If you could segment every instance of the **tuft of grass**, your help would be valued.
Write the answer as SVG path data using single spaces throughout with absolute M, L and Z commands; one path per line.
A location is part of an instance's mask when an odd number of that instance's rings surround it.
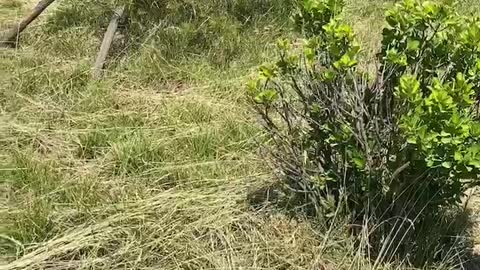
M 99 158 L 105 154 L 106 150 L 110 148 L 112 141 L 114 141 L 116 136 L 116 132 L 98 130 L 94 129 L 94 130 L 79 134 L 77 143 L 78 147 L 76 153 L 76 157 L 80 159 L 86 159 L 91 160 Z
M 24 1 L 18 0 L 4 0 L 0 1 L 0 31 L 4 27 L 8 26 L 18 18 L 22 14 L 24 7 Z
M 111 153 L 110 153 L 113 166 L 113 173 L 117 175 L 133 175 L 149 169 L 152 164 L 159 163 L 164 160 L 164 150 L 161 146 L 157 145 L 140 133 L 128 134 L 128 138 L 122 142 L 118 142 L 112 145 Z
M 17 8 L 17 9 L 22 7 L 24 3 L 22 1 L 16 0 L 4 0 L 0 3 L 0 7 L 4 9 Z

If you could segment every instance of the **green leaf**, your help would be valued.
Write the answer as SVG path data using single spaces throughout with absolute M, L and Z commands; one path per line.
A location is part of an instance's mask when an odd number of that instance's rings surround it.
M 459 126 L 461 123 L 461 119 L 458 113 L 455 112 L 452 114 L 451 121 L 454 126 Z
M 407 57 L 404 53 L 399 53 L 397 49 L 392 48 L 387 51 L 386 58 L 387 61 L 393 64 L 396 64 L 402 66 L 408 66 Z
M 457 161 L 462 161 L 463 159 L 463 155 L 460 151 L 456 151 L 454 154 L 454 160 Z
M 452 163 L 450 162 L 443 162 L 442 165 L 442 167 L 449 169 L 452 167 Z
M 351 40 L 353 37 L 353 31 L 351 27 L 349 25 L 345 24 L 340 24 L 342 25 L 337 26 L 335 30 L 335 37 L 340 39 L 345 38 Z
M 480 160 L 474 159 L 476 160 L 470 160 L 468 163 L 468 165 L 474 166 L 476 168 L 480 168 Z
M 315 56 L 315 52 L 312 48 L 308 48 L 308 47 L 304 49 L 304 54 L 306 59 L 310 62 L 312 62 L 314 60 Z
M 472 136 L 476 137 L 480 137 L 480 123 L 472 123 L 470 126 L 470 132 Z
M 366 162 L 365 158 L 361 157 L 354 157 L 353 160 L 358 169 L 363 169 L 365 168 Z
M 412 144 L 417 144 L 417 141 L 415 137 L 410 137 L 408 138 L 407 139 L 407 143 Z
M 403 2 L 403 6 L 407 8 L 414 8 L 416 3 L 415 0 L 404 0 Z
M 439 6 L 437 4 L 430 1 L 425 1 L 423 4 L 423 12 L 429 15 L 434 15 L 438 13 L 439 11 Z
M 427 162 L 427 166 L 429 167 L 433 167 L 434 165 L 434 160 L 430 159 L 427 159 L 426 162 Z
M 336 74 L 333 70 L 327 70 L 323 73 L 323 77 L 328 81 L 332 81 L 335 78 Z
M 400 92 L 400 96 L 406 98 L 411 102 L 415 102 L 416 103 L 421 100 L 420 83 L 416 78 L 415 76 L 411 75 L 407 74 L 409 75 L 405 75 L 400 78 L 400 86 L 399 88 Z
M 263 65 L 264 66 L 259 67 L 261 76 L 262 76 L 268 79 L 272 79 L 276 74 L 274 68 Z
M 265 90 L 256 95 L 254 99 L 256 103 L 261 104 L 268 105 L 274 102 L 278 96 L 277 92 L 275 90 L 271 89 L 266 89 L 268 90 Z
M 444 144 L 448 144 L 452 142 L 452 138 L 446 137 L 442 137 L 440 141 Z
M 339 60 L 334 63 L 334 67 L 338 69 L 346 69 L 350 68 L 354 66 L 358 63 L 355 59 L 352 59 L 348 53 L 342 56 L 340 60 Z
M 437 106 L 440 111 L 441 112 L 445 112 L 455 106 L 453 99 L 449 94 L 449 93 L 446 88 L 440 87 L 442 86 L 438 86 L 433 88 L 430 95 L 427 100 L 426 104 L 429 105 L 433 106 Z
M 407 50 L 410 51 L 417 51 L 419 49 L 420 45 L 420 41 L 416 40 L 411 40 L 410 38 L 407 42 Z
M 277 47 L 281 50 L 290 50 L 292 48 L 292 44 L 291 44 L 290 40 L 286 39 L 279 39 L 277 42 Z
M 257 80 L 251 80 L 247 83 L 247 87 L 250 93 L 252 93 L 256 92 L 257 88 Z

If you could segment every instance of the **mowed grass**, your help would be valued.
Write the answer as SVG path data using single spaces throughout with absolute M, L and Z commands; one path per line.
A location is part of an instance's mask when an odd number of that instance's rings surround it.
M 10 23 L 14 21 L 18 18 L 22 16 L 24 11 L 25 6 L 26 6 L 24 1 L 16 0 L 3 0 L 1 1 L 0 2 L 0 8 L 2 11 L 0 15 L 0 22 L 2 27 L 6 26 Z
M 160 48 L 154 42 L 145 44 L 117 62 L 119 66 L 110 68 L 103 81 L 91 81 L 91 66 L 101 37 L 86 27 L 71 27 L 45 33 L 40 29 L 28 32 L 22 48 L 14 51 L 2 51 L 2 69 L 4 73 L 1 96 L 1 164 L 0 239 L 1 269 L 182 269 L 277 268 L 310 264 L 324 264 L 315 248 L 321 244 L 311 225 L 294 221 L 281 214 L 260 215 L 252 211 L 247 201 L 248 194 L 271 182 L 270 173 L 261 157 L 257 155 L 257 144 L 265 139 L 244 101 L 243 86 L 249 71 L 241 67 L 232 67 L 225 72 L 201 56 L 190 56 L 195 60 L 162 61 Z
M 289 35 L 285 14 L 268 10 L 254 16 L 240 16 L 236 13 L 209 15 L 208 20 L 169 26 L 161 25 L 148 29 L 147 35 L 118 48 L 113 53 L 103 80 L 94 82 L 91 77 L 91 67 L 101 40 L 102 22 L 82 22 L 83 15 L 78 13 L 78 21 L 66 20 L 74 13 L 68 4 L 49 10 L 50 15 L 26 32 L 19 49 L 0 51 L 0 269 L 351 269 L 400 269 L 395 266 L 377 265 L 361 253 L 341 220 L 333 227 L 324 227 L 322 221 L 288 215 L 284 210 L 268 203 L 266 198 L 283 194 L 259 192 L 277 183 L 258 145 L 268 143 L 245 99 L 244 86 L 256 66 L 268 58 L 276 38 Z M 368 49 L 375 46 L 380 32 L 383 3 L 372 1 L 358 6 L 352 1 L 347 9 Z M 12 18 L 12 4 L 17 11 L 28 9 L 18 1 L 8 0 L 0 5 L 0 15 Z M 237 1 L 236 11 L 249 12 L 249 1 Z M 448 269 L 446 261 L 436 269 Z M 210 5 L 199 6 L 211 13 Z

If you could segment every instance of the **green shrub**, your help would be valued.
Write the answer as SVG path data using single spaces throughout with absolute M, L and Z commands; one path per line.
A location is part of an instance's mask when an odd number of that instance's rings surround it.
M 308 203 L 306 210 L 329 218 L 343 213 L 367 230 L 374 254 L 378 259 L 407 258 L 413 263 L 423 264 L 432 259 L 438 259 L 450 251 L 452 242 L 443 235 L 432 237 L 431 233 L 444 214 L 455 208 L 468 187 L 477 185 L 480 166 L 480 126 L 476 112 L 476 96 L 480 89 L 480 19 L 460 16 L 452 6 L 438 3 L 407 0 L 387 11 L 381 52 L 378 57 L 378 69 L 374 77 L 357 68 L 360 49 L 351 27 L 338 19 L 344 1 L 326 0 L 304 0 L 294 18 L 306 36 L 301 47 L 284 40 L 279 42 L 279 61 L 261 66 L 259 78 L 251 82 L 248 87 L 252 102 L 273 142 L 270 152 L 294 202 Z

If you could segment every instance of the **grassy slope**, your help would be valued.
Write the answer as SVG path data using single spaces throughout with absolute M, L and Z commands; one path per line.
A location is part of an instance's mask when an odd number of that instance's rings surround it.
M 81 26 L 47 35 L 38 31 L 27 33 L 29 41 L 25 48 L 14 52 L 3 52 L 3 67 L 7 76 L 1 94 L 2 126 L 0 135 L 2 164 L 0 215 L 0 252 L 9 263 L 0 269 L 51 268 L 115 268 L 188 269 L 211 268 L 223 269 L 240 267 L 273 268 L 322 264 L 318 252 L 320 241 L 309 224 L 296 222 L 281 215 L 258 215 L 250 211 L 246 199 L 247 193 L 268 182 L 268 172 L 256 155 L 254 140 L 262 138 L 243 100 L 244 68 L 231 68 L 225 73 L 200 57 L 192 63 L 162 64 L 155 44 L 146 44 L 134 55 L 122 59 L 122 66 L 113 69 L 103 82 L 91 82 L 89 69 L 100 41 L 98 35 Z M 169 78 L 167 84 L 157 79 L 163 76 Z
M 230 28 L 230 17 L 222 17 L 210 24 L 203 36 L 216 41 L 203 48 L 194 46 L 176 48 L 190 38 L 177 33 L 189 32 L 191 24 L 155 32 L 154 37 L 126 55 L 118 54 L 101 83 L 90 80 L 90 70 L 101 36 L 86 25 L 73 25 L 60 30 L 49 24 L 43 28 L 35 27 L 26 33 L 27 40 L 21 50 L 1 52 L 0 122 L 0 269 L 117 269 L 207 269 L 322 269 L 321 265 L 344 269 L 367 269 L 372 266 L 363 260 L 344 233 L 343 228 L 336 228 L 325 234 L 309 222 L 292 219 L 281 212 L 265 208 L 253 210 L 248 201 L 248 194 L 271 183 L 270 171 L 256 149 L 257 142 L 262 140 L 262 135 L 244 101 L 243 86 L 252 68 L 261 62 L 270 43 L 280 34 L 273 25 L 282 19 L 262 21 L 247 28 Z M 369 48 L 379 40 L 372 37 L 370 26 L 378 32 L 382 5 L 372 1 L 359 6 L 351 2 L 348 11 Z M 22 10 L 22 5 L 2 5 L 0 9 L 0 18 L 10 18 Z M 223 36 L 210 36 L 213 29 L 220 29 Z

